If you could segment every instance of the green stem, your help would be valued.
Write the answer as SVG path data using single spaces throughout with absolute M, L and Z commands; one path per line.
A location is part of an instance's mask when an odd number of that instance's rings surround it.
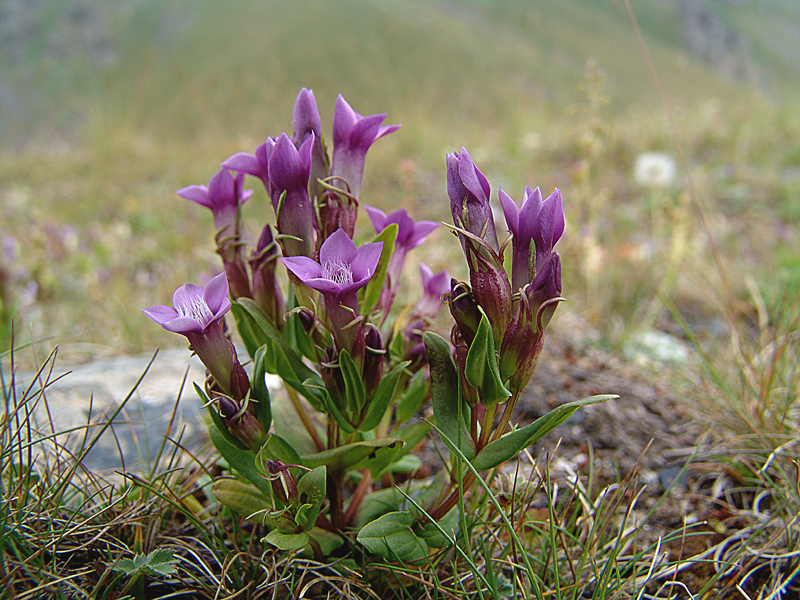
M 293 406 L 304 427 L 319 451 L 323 451 L 325 447 L 320 438 L 313 424 L 310 419 L 306 410 L 302 405 L 296 392 L 293 388 L 286 386 L 286 391 Z
M 519 392 L 507 402 L 500 422 L 492 437 L 492 441 L 500 438 L 508 425 L 519 397 Z

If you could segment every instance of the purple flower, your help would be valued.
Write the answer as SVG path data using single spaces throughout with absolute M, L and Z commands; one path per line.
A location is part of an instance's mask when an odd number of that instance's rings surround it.
M 294 131 L 292 139 L 294 144 L 298 149 L 309 137 L 314 136 L 311 166 L 308 188 L 310 197 L 314 198 L 323 196 L 324 188 L 318 180 L 326 178 L 328 166 L 327 154 L 322 141 L 321 122 L 315 98 L 312 90 L 302 88 L 298 94 L 293 109 L 293 123 Z
M 240 234 L 238 223 L 239 208 L 252 194 L 252 190 L 242 190 L 244 175 L 240 173 L 234 178 L 227 168 L 222 168 L 211 179 L 208 186 L 200 185 L 190 185 L 175 192 L 182 197 L 210 209 L 213 213 L 214 223 L 219 236 L 236 236 Z
M 236 153 L 221 163 L 221 166 L 239 173 L 252 175 L 261 179 L 269 193 L 270 188 L 268 176 L 268 152 L 274 145 L 274 139 L 268 138 L 266 142 L 259 145 L 256 149 L 254 154 L 243 152 Z
M 419 221 L 415 223 L 404 208 L 387 215 L 381 210 L 365 205 L 365 209 L 373 225 L 375 232 L 379 234 L 388 226 L 392 224 L 398 224 L 398 232 L 393 253 L 387 267 L 387 281 L 381 295 L 380 304 L 384 314 L 388 313 L 398 288 L 400 278 L 407 254 L 412 249 L 423 243 L 428 235 L 438 227 L 438 223 L 430 221 Z
M 500 254 L 491 208 L 489 203 L 490 189 L 488 181 L 471 159 L 466 149 L 462 148 L 460 153 L 447 154 L 448 190 L 453 218 L 468 264 L 473 298 L 484 310 L 492 326 L 495 343 L 499 345 L 512 316 L 512 291 Z
M 435 318 L 441 309 L 442 303 L 442 295 L 451 290 L 450 277 L 446 271 L 441 271 L 435 274 L 432 271 L 426 264 L 420 262 L 420 275 L 423 291 L 423 297 L 418 302 L 415 308 L 416 314 L 423 317 L 431 318 Z
M 210 280 L 205 288 L 191 284 L 184 284 L 173 293 L 173 307 L 162 305 L 143 308 L 145 315 L 168 331 L 186 336 L 195 352 L 211 374 L 224 393 L 231 396 L 235 400 L 242 400 L 249 391 L 249 381 L 237 358 L 233 345 L 225 336 L 222 326 L 222 318 L 230 309 L 228 282 L 223 272 Z
M 451 202 L 451 210 L 455 225 L 479 238 L 484 240 L 495 252 L 499 252 L 499 247 L 489 200 L 490 194 L 490 186 L 486 178 L 473 162 L 466 149 L 462 147 L 460 153 L 451 153 L 447 155 L 447 169 L 448 173 L 447 186 L 448 192 Z M 460 235 L 463 247 L 464 243 L 464 236 Z
M 350 193 L 353 197 L 358 198 L 361 186 L 366 155 L 368 149 L 379 138 L 397 130 L 401 125 L 382 126 L 386 113 L 373 115 L 365 117 L 354 111 L 340 94 L 337 99 L 334 111 L 333 126 L 333 142 L 334 146 L 331 170 L 331 175 L 343 179 L 347 184 Z M 335 182 L 336 187 L 342 187 Z
M 532 191 L 530 187 L 526 187 L 523 196 L 522 204 L 519 210 L 513 199 L 500 188 L 499 193 L 500 201 L 508 227 L 513 236 L 512 243 L 513 250 L 512 273 L 513 289 L 518 290 L 533 281 L 549 259 L 555 244 L 564 232 L 565 224 L 561 194 L 557 188 L 544 202 L 539 187 Z
M 308 185 L 311 166 L 311 153 L 315 138 L 313 134 L 297 149 L 284 132 L 277 140 L 268 157 L 268 175 L 271 186 L 270 194 L 276 214 L 278 231 L 283 236 L 281 241 L 284 256 L 298 256 L 313 257 L 315 248 L 314 237 L 314 209 L 308 193 Z
M 304 256 L 286 257 L 282 259 L 285 267 L 307 286 L 322 293 L 335 339 L 340 348 L 346 349 L 351 355 L 359 355 L 363 359 L 364 340 L 360 324 L 357 293 L 359 289 L 365 286 L 376 271 L 383 244 L 382 242 L 366 244 L 358 248 L 342 229 L 338 229 L 321 246 L 319 255 L 320 262 Z

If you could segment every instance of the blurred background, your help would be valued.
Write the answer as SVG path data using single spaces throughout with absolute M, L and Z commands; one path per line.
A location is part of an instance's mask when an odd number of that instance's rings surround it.
M 595 327 L 600 343 L 619 348 L 634 334 L 651 331 L 681 334 L 666 305 L 674 305 L 697 333 L 719 335 L 721 311 L 751 318 L 756 307 L 777 302 L 800 281 L 800 4 L 795 0 L 631 0 L 632 14 L 622 0 L 241 0 L 226 2 L 207 0 L 0 0 L 0 344 L 7 349 L 13 316 L 16 342 L 48 340 L 68 362 L 183 343 L 145 319 L 140 307 L 169 302 L 173 290 L 184 282 L 201 282 L 222 269 L 214 251 L 212 215 L 175 195 L 174 190 L 190 184 L 206 184 L 224 158 L 237 151 L 251 151 L 268 136 L 291 130 L 291 108 L 300 86 L 314 89 L 327 137 L 338 92 L 361 114 L 388 112 L 386 123 L 402 123 L 402 128 L 370 149 L 361 201 L 388 211 L 404 205 L 415 219 L 450 220 L 445 181 L 445 154 L 465 146 L 491 183 L 494 202 L 500 185 L 519 202 L 525 185 L 562 189 L 568 230 L 560 244 L 568 309 Z M 459 245 L 442 229 L 412 258 L 463 277 Z M 248 229 L 254 236 L 273 215 L 260 183 L 247 181 L 257 191 L 246 207 Z M 363 240 L 373 233 L 363 211 L 359 218 Z M 647 51 L 637 41 L 634 16 Z

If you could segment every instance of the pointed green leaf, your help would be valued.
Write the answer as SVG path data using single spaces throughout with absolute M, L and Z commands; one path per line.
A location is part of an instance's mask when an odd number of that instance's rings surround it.
M 312 468 L 325 465 L 331 473 L 342 472 L 352 467 L 382 448 L 401 446 L 403 441 L 393 438 L 380 438 L 382 439 L 360 441 L 312 454 L 301 456 L 303 464 Z
M 284 551 L 290 551 L 302 549 L 308 544 L 309 537 L 305 532 L 297 533 L 284 533 L 275 529 L 268 533 L 264 540 L 269 543 Z
M 485 406 L 490 406 L 504 401 L 511 396 L 511 392 L 506 389 L 502 382 L 495 350 L 492 327 L 483 309 L 479 307 L 482 317 L 474 339 L 469 349 L 466 360 L 465 373 L 467 381 L 480 391 L 481 403 Z
M 326 495 L 326 487 L 327 479 L 325 466 L 321 466 L 311 470 L 303 475 L 298 482 L 297 489 L 301 499 L 308 507 L 304 512 L 303 517 L 297 520 L 298 526 L 305 530 L 309 530 L 313 528 L 321 507 Z
M 474 443 L 464 421 L 469 409 L 463 402 L 460 391 L 458 372 L 451 353 L 450 345 L 443 337 L 431 332 L 424 332 L 423 337 L 428 361 L 430 366 L 432 402 L 437 425 L 450 439 L 457 440 L 463 453 L 469 457 L 474 457 L 475 451 Z
M 274 509 L 274 505 L 271 499 L 263 494 L 260 490 L 253 485 L 234 479 L 217 479 L 212 486 L 212 492 L 219 502 L 242 516 L 249 517 L 255 515 L 254 519 L 261 522 L 266 512 Z
M 359 368 L 353 360 L 347 350 L 342 349 L 339 354 L 339 365 L 345 387 L 346 403 L 350 414 L 354 416 L 359 415 L 366 402 L 366 392 L 362 377 Z
M 410 361 L 405 361 L 398 364 L 387 373 L 381 380 L 369 404 L 365 418 L 358 429 L 362 431 L 370 431 L 378 426 L 385 415 L 387 409 L 390 405 L 397 389 L 398 383 L 403 371 L 410 364 Z
M 428 555 L 428 547 L 423 541 L 419 539 L 412 529 L 414 522 L 412 515 L 407 512 L 393 512 L 384 515 L 364 526 L 357 536 L 357 540 L 372 553 L 390 560 L 411 563 L 425 560 Z
M 279 375 L 285 382 L 305 397 L 316 410 L 322 411 L 326 400 L 325 386 L 318 374 L 305 364 L 303 360 L 269 321 L 263 312 L 253 300 L 248 298 L 240 298 L 232 304 L 232 311 L 237 322 L 237 327 L 244 327 L 254 331 L 262 342 L 253 349 L 245 344 L 252 357 L 261 345 L 266 344 L 268 348 L 264 362 L 266 371 Z M 304 385 L 309 380 L 313 385 Z
M 594 396 L 562 405 L 538 419 L 529 425 L 506 434 L 485 446 L 477 456 L 471 461 L 476 470 L 487 470 L 495 467 L 510 459 L 523 449 L 527 447 L 563 423 L 581 407 L 603 402 L 620 396 L 612 394 Z
M 429 390 L 428 381 L 424 370 L 420 370 L 413 377 L 398 401 L 395 413 L 396 419 L 396 423 L 400 424 L 404 423 L 417 413 L 423 402 L 427 396 Z
M 459 529 L 459 516 L 457 507 L 453 507 L 443 518 L 438 521 L 438 526 L 428 521 L 424 526 L 416 528 L 416 533 L 420 539 L 424 540 L 427 545 L 436 548 L 441 548 L 452 545 L 457 537 Z
M 251 387 L 252 391 L 252 399 L 256 401 L 256 416 L 264 431 L 269 431 L 272 421 L 271 400 L 265 377 L 267 373 L 265 366 L 266 355 L 267 349 L 266 345 L 262 345 L 256 352 L 254 358 L 254 364 L 253 379 Z
M 383 246 L 380 258 L 375 273 L 370 279 L 366 286 L 359 291 L 359 314 L 368 314 L 375 306 L 379 300 L 381 292 L 383 287 L 389 261 L 393 253 L 396 239 L 399 228 L 398 224 L 390 224 L 370 242 L 383 242 Z

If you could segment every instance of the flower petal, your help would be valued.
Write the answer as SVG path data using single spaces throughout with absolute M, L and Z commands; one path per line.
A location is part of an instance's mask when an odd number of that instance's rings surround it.
M 321 268 L 319 263 L 308 257 L 304 256 L 295 256 L 293 257 L 283 257 L 282 261 L 286 268 L 304 282 L 308 280 L 321 277 Z
M 263 179 L 267 174 L 266 165 L 261 163 L 256 155 L 244 152 L 240 152 L 232 155 L 227 159 L 221 163 L 221 166 L 239 172 L 255 176 Z
M 383 246 L 383 242 L 376 242 L 363 245 L 357 249 L 355 255 L 350 262 L 354 282 L 365 282 L 374 275 L 379 261 Z
M 371 221 L 376 234 L 378 234 L 384 230 L 387 226 L 389 224 L 386 213 L 378 209 L 364 204 L 364 208 Z
M 175 191 L 178 195 L 195 203 L 213 210 L 213 204 L 209 197 L 208 188 L 203 185 L 191 185 Z
M 230 309 L 229 292 L 229 287 L 227 278 L 224 271 L 210 279 L 205 288 L 203 294 L 203 299 L 215 316 L 220 316 L 219 311 L 223 308 L 227 300 L 227 308 Z
M 168 331 L 181 334 L 194 333 L 202 333 L 204 329 L 203 325 L 196 320 L 190 317 L 178 317 L 174 319 L 162 324 L 163 328 Z
M 343 229 L 339 228 L 324 241 L 320 249 L 319 255 L 321 264 L 332 262 L 351 263 L 357 251 L 355 244 Z
M 142 309 L 146 316 L 159 325 L 163 325 L 165 323 L 178 317 L 177 311 L 172 307 L 161 305 L 147 307 Z

